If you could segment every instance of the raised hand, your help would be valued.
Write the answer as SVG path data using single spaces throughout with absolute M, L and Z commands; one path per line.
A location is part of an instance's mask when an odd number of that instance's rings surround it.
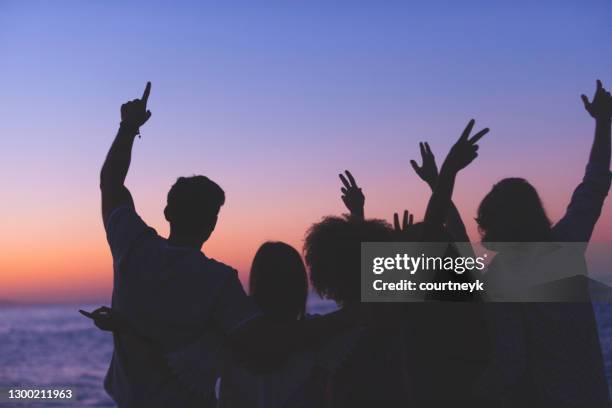
M 488 128 L 483 129 L 470 138 L 470 134 L 476 121 L 472 119 L 468 124 L 458 140 L 449 152 L 443 165 L 448 167 L 448 170 L 457 172 L 466 167 L 478 156 L 477 152 L 478 148 L 477 141 L 490 131 Z
M 601 80 L 596 80 L 596 91 L 591 103 L 585 94 L 581 95 L 581 98 L 588 113 L 595 119 L 605 119 L 610 120 L 612 117 L 612 96 L 602 85 Z
M 351 173 L 347 170 L 345 170 L 346 176 L 339 174 L 339 176 L 344 187 L 341 188 L 342 196 L 342 200 L 352 216 L 359 219 L 364 219 L 364 211 L 365 197 L 361 189 L 357 185 L 355 180 Z
M 428 184 L 432 188 L 434 187 L 438 177 L 438 169 L 435 160 L 435 158 L 427 142 L 424 143 L 420 142 L 419 144 L 422 162 L 420 167 L 415 160 L 409 160 L 414 170 L 420 178 Z
M 151 111 L 147 110 L 147 104 L 151 89 L 151 82 L 147 82 L 146 86 L 141 99 L 135 99 L 122 105 L 121 108 L 121 124 L 131 130 L 138 135 L 140 126 L 147 122 L 151 115 Z
M 399 233 L 405 232 L 412 226 L 414 221 L 413 218 L 413 214 L 409 214 L 408 210 L 404 210 L 403 215 L 402 223 L 400 227 L 399 217 L 398 213 L 394 213 L 394 230 Z

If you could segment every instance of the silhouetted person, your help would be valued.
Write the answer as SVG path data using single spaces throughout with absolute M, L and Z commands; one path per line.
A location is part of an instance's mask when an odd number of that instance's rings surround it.
M 445 407 L 450 403 L 461 404 L 470 402 L 471 383 L 483 367 L 486 352 L 482 335 L 486 333 L 481 311 L 469 304 L 458 304 L 449 300 L 473 301 L 476 296 L 457 296 L 453 294 L 439 294 L 428 297 L 427 303 L 383 303 L 371 304 L 372 319 L 375 323 L 362 334 L 346 364 L 331 378 L 332 406 L 372 406 L 378 401 L 386 406 L 414 406 Z M 329 238 L 329 262 L 335 259 L 333 253 L 340 260 L 358 259 L 359 234 L 350 234 L 349 224 L 358 229 L 363 218 L 363 194 L 351 173 L 346 170 L 346 176 L 340 175 L 343 184 L 342 199 L 352 215 L 346 220 L 332 218 L 314 226 L 306 242 L 306 258 L 309 262 L 308 243 L 324 241 L 326 234 L 335 239 Z M 379 238 L 389 241 L 421 241 L 427 232 L 427 240 L 449 244 L 444 257 L 456 257 L 461 256 L 453 244 L 456 240 L 469 241 L 462 222 L 448 195 L 445 213 L 449 213 L 440 222 L 433 220 L 415 225 L 413 216 L 405 210 L 401 224 L 398 214 L 394 214 L 394 232 L 380 233 Z M 433 189 L 437 185 L 438 171 L 429 146 L 421 143 L 423 166 L 412 165 Z M 360 264 L 335 266 L 321 277 L 327 279 L 339 275 L 338 271 L 346 271 L 346 276 L 336 278 L 332 283 L 345 290 L 351 281 L 356 283 L 357 274 L 347 274 Z M 485 129 L 470 140 L 466 140 L 453 150 L 463 154 L 471 154 L 471 146 L 489 130 Z M 467 281 L 468 274 L 459 275 L 439 270 L 433 280 Z M 316 289 L 325 289 L 324 283 L 315 283 L 321 279 L 316 264 L 311 266 L 311 279 Z M 352 253 L 334 246 L 342 246 L 342 239 L 353 245 Z M 455 230 L 455 237 L 446 233 L 445 223 Z M 456 157 L 456 152 L 446 164 L 446 170 Z M 316 246 L 312 252 L 316 256 L 318 251 Z M 359 294 L 356 287 L 350 293 Z M 437 225 L 433 229 L 425 225 Z M 435 233 L 425 231 L 434 229 Z
M 457 208 L 451 200 L 448 206 L 443 224 L 432 227 L 432 223 L 428 221 L 429 230 L 435 230 L 435 237 L 428 237 L 432 242 L 449 243 L 444 257 L 456 258 L 461 257 L 475 257 L 465 225 Z M 422 162 L 421 167 L 413 159 L 410 162 L 415 172 L 430 188 L 433 192 L 438 182 L 439 173 L 433 152 L 427 142 L 421 142 L 419 145 Z M 428 299 L 455 301 L 461 300 L 468 301 L 479 300 L 479 295 L 475 293 L 469 293 L 449 291 L 438 291 L 428 295 Z M 453 271 L 436 271 L 432 280 L 438 282 L 445 282 L 450 281 L 460 283 L 474 281 L 473 273 L 469 271 L 459 275 Z M 424 240 L 426 231 L 424 229 L 425 223 L 412 226 L 412 233 L 406 237 L 414 241 Z M 399 221 L 397 213 L 394 217 L 396 225 Z M 487 133 L 489 129 L 484 129 L 482 135 Z M 404 214 L 404 222 L 407 215 Z
M 478 388 L 485 405 L 543 407 L 608 407 L 610 403 L 595 319 L 586 288 L 578 284 L 575 290 L 582 291 L 587 302 L 503 304 L 490 305 L 490 330 L 495 337 L 493 358 L 490 366 L 484 373 Z M 499 252 L 486 272 L 488 280 L 508 286 L 509 282 L 520 287 L 520 279 L 528 281 L 538 278 L 545 270 L 529 270 L 528 274 L 518 275 L 526 262 L 525 250 L 539 255 L 535 258 L 545 266 L 547 254 L 538 254 L 538 246 L 506 245 L 502 243 L 547 242 L 567 242 L 582 243 L 583 250 L 577 253 L 569 268 L 575 275 L 586 274 L 586 265 L 583 254 L 599 216 L 611 183 L 610 162 L 610 123 L 612 115 L 612 98 L 597 80 L 597 89 L 592 103 L 582 96 L 585 108 L 596 121 L 594 140 L 583 180 L 574 191 L 565 215 L 554 226 L 548 218 L 535 188 L 524 179 L 510 178 L 497 182 L 479 205 L 477 220 L 484 244 Z
M 208 333 L 217 332 L 234 351 L 255 365 L 287 355 L 294 349 L 309 346 L 322 336 L 331 335 L 353 325 L 358 315 L 345 312 L 306 321 L 280 322 L 265 318 L 259 309 L 244 292 L 234 269 L 204 255 L 200 250 L 215 228 L 219 211 L 225 200 L 224 191 L 215 183 L 205 176 L 180 177 L 170 190 L 164 214 L 170 225 L 170 234 L 167 239 L 160 236 L 138 216 L 130 192 L 124 185 L 131 159 L 132 146 L 141 126 L 152 116 L 146 106 L 152 86 L 148 83 L 141 99 L 136 99 L 121 106 L 121 125 L 101 171 L 102 216 L 113 258 L 114 271 L 112 309 L 121 325 L 106 327 L 114 331 L 114 353 L 105 382 L 105 388 L 119 406 L 141 407 L 196 406 L 213 406 L 213 379 L 209 374 L 218 349 L 211 346 Z M 98 326 L 103 328 L 111 315 L 103 311 L 93 316 Z M 203 373 L 201 382 L 195 371 Z
M 218 213 L 225 200 L 224 192 L 217 184 L 204 176 L 180 177 L 169 191 L 165 215 L 170 224 L 170 235 L 168 239 L 161 238 L 155 230 L 147 226 L 137 214 L 131 194 L 124 184 L 130 164 L 132 147 L 140 128 L 152 115 L 146 108 L 152 84 L 148 83 L 142 97 L 121 106 L 121 125 L 100 174 L 103 220 L 113 257 L 114 275 L 112 306 L 136 331 L 151 339 L 163 350 L 173 350 L 191 342 L 210 326 L 215 325 L 222 333 L 229 334 L 238 330 L 261 313 L 244 294 L 235 270 L 204 255 L 200 249 L 216 226 Z M 153 351 L 133 336 L 115 333 L 113 358 L 105 381 L 106 390 L 120 406 L 202 406 L 211 395 L 204 392 L 199 396 L 187 394 L 166 367 L 150 357 Z
M 333 300 L 342 308 L 359 303 L 361 298 L 361 279 L 360 256 L 362 242 L 382 242 L 391 240 L 392 230 L 386 222 L 378 220 L 364 220 L 363 204 L 365 200 L 351 173 L 347 171 L 346 176 L 341 175 L 343 200 L 352 215 L 345 217 L 326 217 L 320 222 L 313 225 L 307 233 L 304 247 L 305 259 L 310 271 L 310 280 L 316 291 L 324 298 Z M 348 354 L 346 360 L 330 375 L 328 389 L 329 407 L 367 407 L 376 406 L 382 403 L 385 407 L 402 406 L 409 402 L 404 399 L 401 362 L 398 356 L 400 345 L 397 329 L 386 326 L 376 327 L 372 326 L 351 337 L 344 338 L 336 347 Z
M 308 290 L 307 273 L 300 254 L 291 246 L 282 242 L 266 242 L 258 249 L 253 260 L 249 277 L 249 293 L 263 312 L 268 316 L 280 319 L 297 320 L 304 319 L 306 312 L 306 305 Z
M 471 390 L 473 383 L 485 365 L 487 350 L 486 332 L 482 312 L 477 294 L 458 294 L 451 292 L 435 292 L 424 297 L 424 302 L 412 302 L 405 305 L 403 332 L 405 381 L 409 396 L 407 405 L 437 408 L 452 406 L 473 406 L 474 400 Z M 469 254 L 461 254 L 454 243 L 469 241 L 461 220 L 452 202 L 452 194 L 457 174 L 475 159 L 478 147 L 475 143 L 490 130 L 484 129 L 470 137 L 474 123 L 473 119 L 449 152 L 438 174 L 433 155 L 428 144 L 420 144 L 423 165 L 419 166 L 413 161 L 412 166 L 420 177 L 430 185 L 432 193 L 423 222 L 412 226 L 413 231 L 407 236 L 416 243 L 436 243 L 436 245 L 422 244 L 425 256 L 437 256 L 445 259 L 474 255 L 470 247 L 466 250 Z M 453 271 L 436 270 L 416 271 L 415 277 L 429 281 L 471 281 L 470 273 L 457 274 Z M 449 233 L 452 228 L 455 232 Z
M 519 178 L 506 178 L 497 183 L 482 201 L 479 207 L 477 221 L 482 234 L 482 242 L 544 242 L 548 241 L 565 242 L 588 242 L 599 216 L 610 185 L 610 117 L 612 109 L 610 99 L 610 93 L 603 88 L 600 81 L 597 81 L 597 90 L 592 103 L 582 94 L 586 110 L 596 121 L 595 136 L 583 181 L 575 190 L 565 215 L 553 226 L 548 218 L 536 189 L 526 180 Z
M 272 408 L 310 407 L 315 408 L 323 406 L 324 384 L 321 380 L 323 376 L 316 374 L 321 371 L 317 366 L 317 352 L 309 350 L 293 352 L 283 363 L 263 372 L 254 372 L 228 355 L 221 371 L 221 380 L 219 408 L 238 408 L 249 407 Z M 253 260 L 249 280 L 249 294 L 268 318 L 284 322 L 306 319 L 306 304 L 308 287 L 306 270 L 299 253 L 291 246 L 282 242 L 266 242 L 258 250 Z

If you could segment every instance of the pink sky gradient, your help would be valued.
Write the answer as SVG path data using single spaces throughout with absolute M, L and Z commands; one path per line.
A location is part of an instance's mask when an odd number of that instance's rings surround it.
M 337 173 L 350 168 L 366 195 L 366 216 L 391 220 L 393 212 L 408 209 L 421 220 L 430 191 L 413 173 L 408 160 L 418 157 L 418 141 L 429 141 L 440 162 L 469 119 L 492 130 L 481 142 L 480 157 L 458 179 L 455 200 L 475 241 L 479 238 L 473 221 L 478 203 L 495 182 L 506 176 L 524 176 L 536 186 L 552 219 L 558 221 L 583 173 L 593 135 L 593 121 L 582 109 L 579 93 L 592 94 L 596 77 L 612 88 L 610 48 L 612 8 L 609 2 L 551 4 L 492 7 L 481 1 L 446 7 L 441 15 L 434 6 L 376 8 L 356 5 L 350 10 L 334 6 L 229 10 L 193 5 L 172 8 L 108 5 L 73 2 L 70 7 L 47 3 L 4 3 L 0 8 L 0 94 L 0 141 L 2 185 L 0 252 L 0 299 L 40 302 L 71 302 L 110 298 L 112 267 L 99 213 L 98 172 L 118 126 L 120 104 L 139 96 L 147 80 L 154 82 L 150 102 L 153 116 L 136 142 L 128 183 L 141 216 L 164 236 L 168 229 L 162 215 L 168 188 L 179 175 L 204 174 L 218 182 L 228 194 L 217 229 L 204 248 L 206 254 L 235 267 L 245 279 L 256 248 L 266 240 L 283 240 L 301 250 L 305 230 L 322 216 L 344 212 Z M 592 239 L 612 244 L 612 205 L 608 201 Z

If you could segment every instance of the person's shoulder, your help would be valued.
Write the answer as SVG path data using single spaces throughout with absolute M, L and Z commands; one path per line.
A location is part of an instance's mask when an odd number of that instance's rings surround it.
M 133 206 L 127 205 L 121 205 L 112 210 L 104 221 L 104 225 L 108 242 L 110 246 L 114 258 L 118 259 L 122 258 L 129 252 L 134 251 L 136 247 L 149 246 L 153 239 L 158 236 L 156 231 L 145 223 L 137 213 Z
M 148 225 L 141 217 L 133 206 L 129 205 L 122 205 L 113 209 L 109 214 L 104 223 L 107 229 L 120 228 L 144 229 L 148 232 L 151 232 L 157 235 L 156 230 Z
M 105 224 L 111 224 L 128 219 L 141 219 L 132 205 L 123 204 L 115 207 L 109 211 L 108 215 L 105 219 Z
M 237 270 L 232 267 L 207 256 L 203 252 L 198 249 L 181 246 L 175 246 L 169 243 L 167 239 L 157 236 L 157 241 L 173 264 L 179 263 L 185 272 L 193 278 L 196 276 L 205 276 L 209 278 L 213 276 L 219 277 L 238 276 Z
M 230 266 L 213 258 L 208 257 L 200 252 L 202 261 L 207 272 L 226 277 L 236 277 L 237 279 L 238 274 L 237 270 Z

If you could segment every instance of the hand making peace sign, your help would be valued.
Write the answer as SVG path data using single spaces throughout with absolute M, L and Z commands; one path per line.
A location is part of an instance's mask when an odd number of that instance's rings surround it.
M 489 128 L 486 128 L 476 133 L 473 137 L 469 138 L 470 134 L 475 123 L 475 122 L 472 118 L 468 124 L 460 137 L 450 150 L 446 158 L 444 165 L 449 166 L 449 170 L 457 172 L 466 167 L 478 156 L 477 152 L 478 148 L 476 144 L 483 136 L 489 132 Z

